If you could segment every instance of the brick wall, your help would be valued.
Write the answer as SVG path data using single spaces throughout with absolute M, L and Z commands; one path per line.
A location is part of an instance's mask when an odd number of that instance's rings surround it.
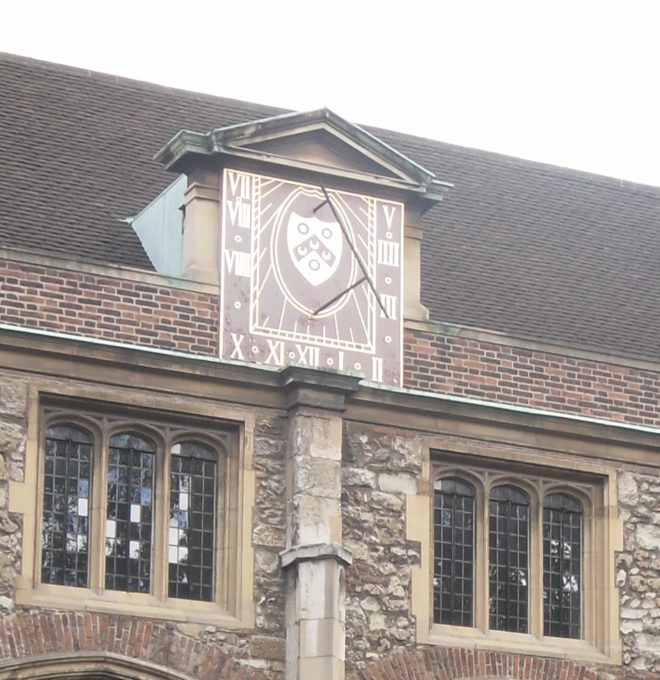
M 2 661 L 51 655 L 69 655 L 73 661 L 82 653 L 108 653 L 149 662 L 172 671 L 186 674 L 201 680 L 267 680 L 265 675 L 226 654 L 219 644 L 182 634 L 174 625 L 145 619 L 85 612 L 66 612 L 48 611 L 37 614 L 15 614 L 0 620 L 0 673 Z
M 404 383 L 406 387 L 516 405 L 571 413 L 650 426 L 660 426 L 660 373 L 635 368 L 506 346 L 458 337 L 451 337 L 407 329 L 404 342 Z
M 658 680 L 658 674 L 639 671 L 626 671 L 621 668 L 605 667 L 601 669 L 565 659 L 553 659 L 500 652 L 475 651 L 463 648 L 427 647 L 392 655 L 371 664 L 365 669 L 348 676 L 348 680 L 478 680 L 583 680 Z
M 105 275 L 62 269 L 54 267 L 0 260 L 0 319 L 2 323 L 76 335 L 87 336 L 116 342 L 216 356 L 218 352 L 218 296 L 210 294 Z
M 463 338 L 410 329 L 404 334 L 404 387 L 522 406 L 572 413 L 650 426 L 660 426 L 660 373 Z M 184 289 L 155 282 L 152 274 L 148 281 L 100 273 L 76 271 L 51 265 L 0 260 L 0 322 L 7 324 L 90 337 L 123 343 L 218 357 L 218 293 Z

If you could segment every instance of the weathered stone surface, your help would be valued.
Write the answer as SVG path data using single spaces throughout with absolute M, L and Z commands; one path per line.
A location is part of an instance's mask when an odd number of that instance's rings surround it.
M 344 468 L 342 472 L 342 481 L 344 485 L 351 486 L 363 486 L 374 489 L 377 483 L 377 478 L 376 474 L 368 470 L 357 468 Z
M 0 414 L 5 414 L 21 418 L 25 417 L 27 398 L 27 383 L 22 380 L 14 380 L 4 376 L 0 385 Z
M 660 551 L 660 526 L 656 526 L 640 524 L 635 527 L 635 536 L 637 545 L 643 549 Z
M 623 472 L 619 474 L 618 485 L 619 502 L 624 505 L 636 506 L 639 498 L 637 482 L 636 477 L 632 474 L 628 472 Z
M 396 474 L 384 473 L 378 474 L 378 485 L 381 491 L 394 493 L 409 494 L 413 494 L 417 493 L 417 479 L 413 475 L 405 473 Z
M 412 645 L 415 627 L 410 604 L 411 566 L 419 561 L 419 547 L 406 540 L 405 506 L 407 494 L 416 493 L 418 476 L 421 469 L 421 449 L 417 440 L 404 438 L 394 430 L 390 435 L 380 432 L 375 434 L 359 428 L 348 428 L 344 440 L 344 462 L 342 500 L 344 543 L 353 553 L 354 563 L 347 571 L 347 633 L 346 650 L 349 669 L 362 669 L 371 661 Z
M 270 636 L 256 635 L 251 638 L 251 652 L 252 656 L 258 658 L 283 661 L 285 654 L 285 644 L 283 639 Z
M 652 489 L 658 487 L 657 479 L 625 472 L 619 475 L 619 490 L 621 503 L 627 505 L 628 511 L 624 520 L 624 552 L 617 556 L 617 585 L 620 589 L 621 610 L 620 608 L 624 665 L 633 669 L 651 673 L 660 671 L 660 526 L 652 521 L 660 503 L 660 496 L 653 494 Z
M 22 462 L 24 460 L 26 439 L 25 432 L 25 428 L 23 424 L 6 420 L 0 420 L 0 454 L 5 458 L 5 462 L 9 460 Z

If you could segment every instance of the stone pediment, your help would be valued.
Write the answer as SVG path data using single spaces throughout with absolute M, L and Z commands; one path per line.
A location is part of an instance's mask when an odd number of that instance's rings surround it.
M 438 200 L 447 183 L 438 181 L 433 173 L 410 159 L 362 128 L 346 121 L 326 108 L 304 113 L 289 113 L 269 118 L 216 129 L 206 133 L 181 131 L 156 155 L 156 159 L 170 169 L 182 172 L 199 163 L 202 157 L 215 157 L 236 162 L 288 168 L 343 177 L 421 193 L 432 200 Z

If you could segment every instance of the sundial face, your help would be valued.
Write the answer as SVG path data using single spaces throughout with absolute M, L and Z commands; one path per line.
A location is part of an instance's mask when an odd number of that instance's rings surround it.
M 368 380 L 400 387 L 402 366 L 403 204 L 343 191 L 327 189 L 330 205 L 322 187 L 228 169 L 224 170 L 222 204 L 221 329 L 221 358 L 277 366 L 295 364 L 361 373 Z

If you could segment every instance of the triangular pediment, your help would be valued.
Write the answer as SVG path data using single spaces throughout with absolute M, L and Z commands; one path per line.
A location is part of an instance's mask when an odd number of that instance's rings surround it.
M 364 153 L 362 149 L 357 148 L 338 136 L 325 129 L 316 129 L 246 144 L 243 148 L 248 148 L 261 153 L 287 158 L 295 162 L 313 164 L 353 172 L 359 172 L 388 177 L 400 177 L 396 170 Z
M 443 183 L 437 181 L 432 173 L 359 126 L 348 122 L 326 108 L 304 113 L 290 113 L 213 130 L 205 134 L 181 131 L 157 154 L 156 159 L 172 169 L 182 171 L 200 156 L 221 156 L 240 159 L 246 162 L 289 167 L 305 171 L 335 175 L 375 183 L 380 183 L 429 194 L 437 193 Z

